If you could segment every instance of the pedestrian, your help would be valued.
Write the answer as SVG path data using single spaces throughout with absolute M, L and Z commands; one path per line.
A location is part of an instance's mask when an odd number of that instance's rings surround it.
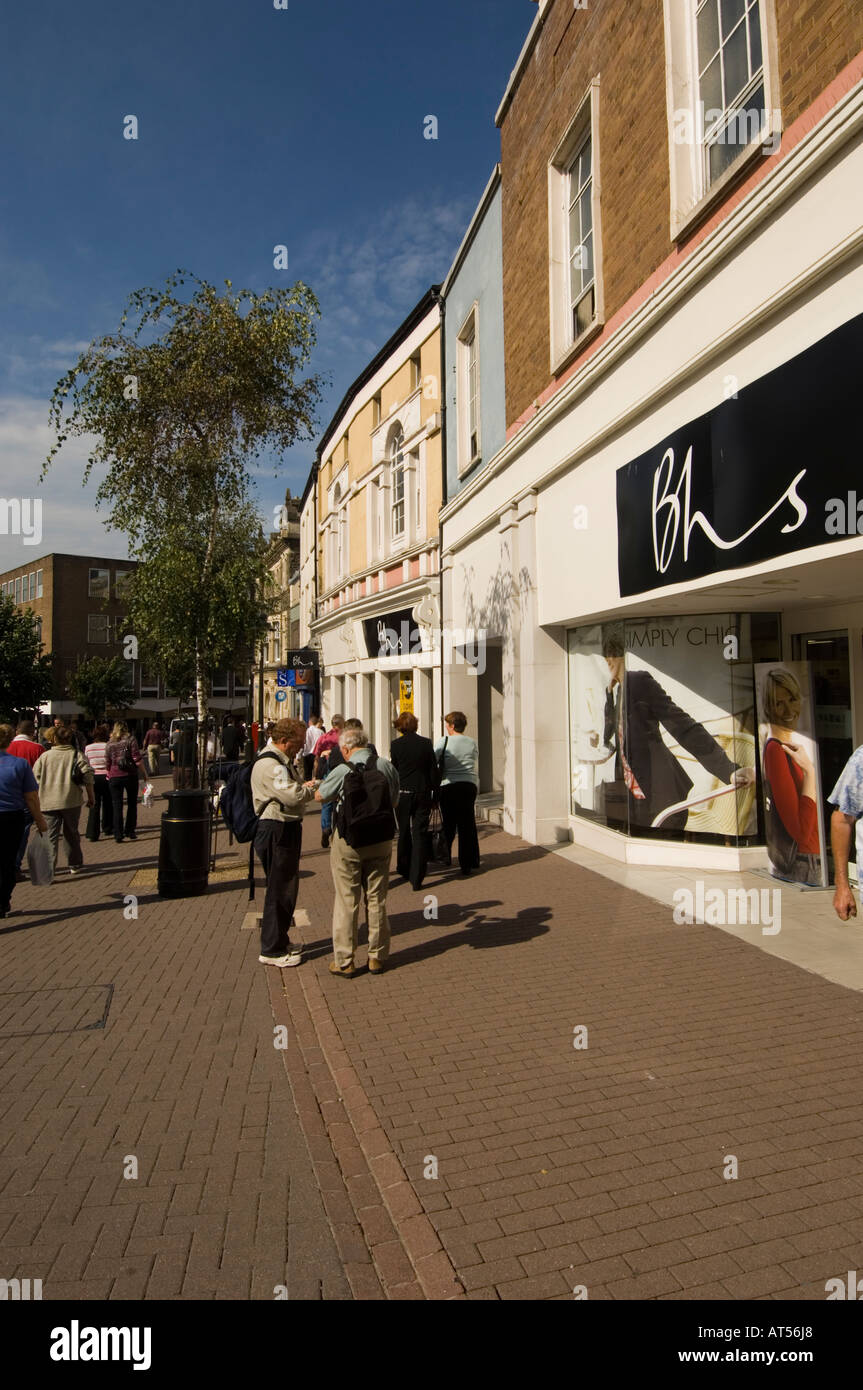
M 54 746 L 57 729 L 56 723 L 51 726 L 47 726 L 41 730 L 40 735 L 41 741 L 45 749 L 49 748 Z
M 390 758 L 399 775 L 400 795 L 397 811 L 399 829 L 396 860 L 397 872 L 410 882 L 415 892 L 421 888 L 426 871 L 428 850 L 427 835 L 432 802 L 440 782 L 440 772 L 431 740 L 418 734 L 418 721 L 414 713 L 402 712 L 394 725 L 400 736 L 391 745 Z
M 444 833 L 451 852 L 454 839 L 458 836 L 458 856 L 462 875 L 467 876 L 480 867 L 479 847 L 475 821 L 475 803 L 479 785 L 478 768 L 478 745 L 464 734 L 468 719 L 462 711 L 454 711 L 444 717 L 446 737 L 434 746 L 442 773 L 439 794 Z
M 260 963 L 282 967 L 298 966 L 302 957 L 301 948 L 290 945 L 290 933 L 299 886 L 299 864 L 302 845 L 302 820 L 306 805 L 314 796 L 314 787 L 303 783 L 292 763 L 305 740 L 306 726 L 298 719 L 279 720 L 273 730 L 273 746 L 256 757 L 251 774 L 252 807 L 259 819 L 253 845 L 265 872 L 267 884 L 261 927 Z
M 24 834 L 25 813 L 43 834 L 49 829 L 41 807 L 37 781 L 28 758 L 9 753 L 9 748 L 15 731 L 11 725 L 0 723 L 0 918 L 6 918 L 11 910 L 11 900 L 17 877 L 17 854 Z
M 863 744 L 854 750 L 827 800 L 835 807 L 831 817 L 831 845 L 834 863 L 835 888 L 833 906 L 838 917 L 844 922 L 857 917 L 857 908 L 848 875 L 852 827 L 855 831 L 856 859 L 859 875 L 863 860 L 863 770 Z
M 341 714 L 337 714 L 332 717 L 332 723 L 330 731 L 322 733 L 316 744 L 314 752 L 314 764 L 313 779 L 322 780 L 328 774 L 330 754 L 338 747 L 340 735 L 344 728 L 345 720 Z M 333 803 L 326 803 L 322 806 L 321 817 L 321 847 L 325 849 L 329 848 L 332 833 L 333 813 Z
M 56 866 L 61 831 L 65 842 L 70 875 L 78 874 L 83 864 L 79 825 L 82 804 L 85 798 L 89 807 L 94 805 L 94 774 L 86 758 L 77 750 L 74 729 L 64 726 L 56 731 L 54 745 L 34 765 L 33 772 L 39 787 L 41 808 L 47 821 L 53 859 Z
M 241 736 L 235 719 L 231 719 L 224 727 L 222 734 L 222 749 L 225 760 L 230 761 L 238 761 L 242 751 Z
M 196 743 L 192 721 L 183 719 L 182 723 L 178 723 L 171 738 L 171 753 L 173 765 L 173 789 L 191 787 L 196 757 Z
M 164 735 L 160 721 L 154 721 L 144 737 L 143 746 L 148 759 L 150 776 L 155 776 L 159 774 L 161 748 L 164 740 Z
M 331 868 L 335 892 L 333 916 L 333 939 L 334 959 L 329 966 L 331 974 L 351 979 L 357 972 L 354 961 L 357 944 L 359 908 L 364 895 L 366 900 L 368 923 L 368 969 L 375 976 L 384 971 L 390 948 L 390 932 L 386 908 L 392 843 L 396 826 L 394 812 L 399 800 L 399 776 L 391 762 L 371 754 L 367 735 L 361 728 L 343 729 L 339 742 L 344 761 L 329 773 L 317 790 L 316 800 L 336 807 L 336 826 L 332 839 Z M 352 834 L 345 805 L 345 782 L 359 767 L 368 790 L 367 803 L 369 810 L 376 810 L 369 823 L 377 837 L 370 843 L 351 844 L 350 839 L 361 838 Z M 377 782 L 377 776 L 383 777 L 383 784 Z
M 303 760 L 304 776 L 307 781 L 312 780 L 314 775 L 315 755 L 316 746 L 323 734 L 323 719 L 318 715 L 311 715 L 302 752 Z
M 10 742 L 8 752 L 13 755 L 26 760 L 31 769 L 46 750 L 43 745 L 35 741 L 35 725 L 33 720 L 25 719 L 18 722 L 15 736 Z M 33 822 L 29 811 L 25 806 L 24 815 L 24 828 L 16 860 L 16 881 L 24 881 L 26 876 L 22 868 L 31 826 Z
M 143 765 L 143 759 L 136 740 L 129 735 L 128 725 L 121 720 L 114 724 L 105 751 L 106 774 L 112 802 L 113 831 L 116 843 L 122 843 L 124 836 L 130 840 L 136 840 L 137 810 L 139 771 Z M 125 792 L 127 800 L 125 827 L 123 816 L 123 798 Z
M 74 739 L 74 743 L 79 753 L 84 753 L 87 745 L 87 738 L 84 732 L 81 728 L 77 716 L 70 721 L 70 726 Z
M 107 777 L 106 751 L 109 732 L 107 724 L 97 724 L 93 732 L 93 737 L 85 751 L 85 756 L 94 773 L 94 804 L 89 813 L 85 834 L 89 841 L 96 842 L 100 837 L 100 831 L 107 836 L 113 835 L 113 805 Z

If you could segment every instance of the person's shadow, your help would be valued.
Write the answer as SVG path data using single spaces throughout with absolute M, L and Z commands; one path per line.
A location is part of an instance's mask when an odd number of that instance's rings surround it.
M 500 905 L 499 899 L 467 906 L 440 905 L 438 919 L 430 921 L 417 920 L 417 912 L 393 914 L 389 918 L 391 933 L 394 940 L 420 928 L 465 923 L 461 930 L 446 935 L 418 941 L 403 950 L 400 946 L 387 962 L 387 973 L 416 964 L 465 945 L 481 950 L 521 944 L 548 932 L 552 914 L 550 907 L 532 907 L 523 909 L 514 916 L 488 915 L 481 910 Z M 367 926 L 362 923 L 358 939 L 359 945 L 367 942 Z M 332 949 L 329 942 L 325 950 Z M 323 950 L 313 954 L 325 954 Z

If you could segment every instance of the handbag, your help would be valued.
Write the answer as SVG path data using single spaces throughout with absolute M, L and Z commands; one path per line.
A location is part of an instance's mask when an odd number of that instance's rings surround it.
M 54 856 L 48 834 L 34 830 L 29 839 L 27 853 L 30 882 L 35 886 L 46 886 L 52 884 L 54 873 Z

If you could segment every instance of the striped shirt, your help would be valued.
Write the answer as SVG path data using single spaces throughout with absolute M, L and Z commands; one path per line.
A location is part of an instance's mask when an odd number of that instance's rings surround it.
M 85 756 L 96 775 L 105 775 L 106 771 L 106 741 L 89 743 L 85 750 Z

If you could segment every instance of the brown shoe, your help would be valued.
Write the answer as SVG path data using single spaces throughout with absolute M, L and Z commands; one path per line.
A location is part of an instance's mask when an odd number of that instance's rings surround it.
M 334 975 L 345 978 L 353 978 L 358 972 L 353 964 L 347 967 L 338 967 L 334 959 L 329 965 L 329 972 Z
M 379 974 L 384 972 L 386 968 L 385 962 L 376 958 L 370 957 L 368 959 L 368 969 L 370 974 Z

